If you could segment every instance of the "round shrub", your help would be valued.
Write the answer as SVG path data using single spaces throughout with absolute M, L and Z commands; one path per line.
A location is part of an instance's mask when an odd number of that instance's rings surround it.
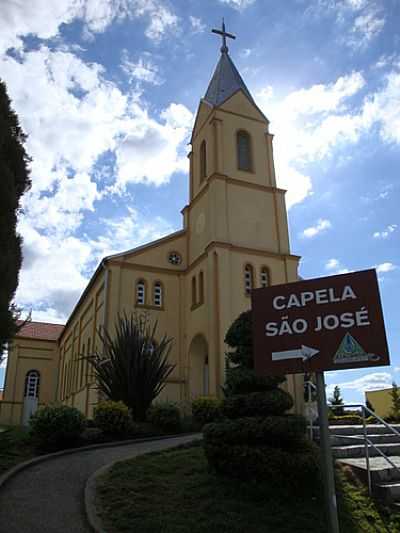
M 96 427 L 100 428 L 105 434 L 113 436 L 122 436 L 127 434 L 130 428 L 130 419 L 128 407 L 121 401 L 117 402 L 109 400 L 105 400 L 98 403 L 94 409 L 94 417 L 93 419 Z
M 221 402 L 218 398 L 210 397 L 200 397 L 192 401 L 192 415 L 195 422 L 202 426 L 209 423 L 213 422 L 222 418 Z
M 48 405 L 39 409 L 31 418 L 29 424 L 30 435 L 37 446 L 41 449 L 51 451 L 70 447 L 77 443 L 82 432 L 85 426 L 85 419 L 83 414 L 76 408 L 64 405 Z
M 263 418 L 253 417 L 226 420 L 216 423 L 206 425 L 203 430 L 206 440 L 216 445 L 226 445 L 237 444 L 283 446 L 295 448 L 297 444 L 303 441 L 306 433 L 307 422 L 303 416 L 299 415 L 285 415 L 281 416 L 271 416 Z
M 293 399 L 288 393 L 278 388 L 272 390 L 261 392 L 255 392 L 245 395 L 235 395 L 227 398 L 223 401 L 222 408 L 223 415 L 229 418 L 240 418 L 250 416 L 258 416 L 279 415 L 292 408 L 293 404 Z
M 253 446 L 245 444 L 230 444 L 226 446 L 205 440 L 204 447 L 208 462 L 215 469 L 217 473 L 243 480 L 268 480 L 277 487 L 287 486 L 292 489 L 313 490 L 318 484 L 320 477 L 318 449 L 313 443 L 304 440 L 292 449 L 274 447 L 265 445 Z
M 229 396 L 237 394 L 247 394 L 251 392 L 261 392 L 276 389 L 278 385 L 284 381 L 283 377 L 272 376 L 264 377 L 256 375 L 253 369 L 245 367 L 235 367 L 227 370 L 226 377 L 226 381 L 224 387 L 224 392 L 226 396 Z
M 150 407 L 147 412 L 147 420 L 157 428 L 164 432 L 168 433 L 172 433 L 179 432 L 181 428 L 181 418 L 179 409 L 174 403 L 170 402 L 163 402 Z

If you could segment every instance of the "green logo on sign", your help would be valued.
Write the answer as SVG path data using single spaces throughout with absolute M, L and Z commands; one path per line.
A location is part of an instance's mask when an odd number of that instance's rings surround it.
M 372 354 L 367 353 L 355 339 L 349 334 L 351 333 L 346 333 L 340 344 L 336 353 L 334 357 L 334 364 L 345 364 L 357 362 L 362 362 L 370 360 L 378 360 L 379 356 Z

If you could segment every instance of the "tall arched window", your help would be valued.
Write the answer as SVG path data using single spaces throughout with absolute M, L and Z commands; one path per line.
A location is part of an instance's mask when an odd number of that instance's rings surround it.
M 159 282 L 155 282 L 153 288 L 153 302 L 154 306 L 161 307 L 162 307 L 163 303 L 163 293 L 162 284 Z
M 200 146 L 200 181 L 201 181 L 206 178 L 207 174 L 207 155 L 206 142 L 207 141 L 203 140 Z
M 138 280 L 136 286 L 136 304 L 139 305 L 144 305 L 145 303 L 145 284 L 144 280 Z
M 25 383 L 25 390 L 24 397 L 38 398 L 39 394 L 40 376 L 39 372 L 36 370 L 31 370 L 26 374 Z
M 248 297 L 249 296 L 254 284 L 253 281 L 254 278 L 253 273 L 253 267 L 248 264 L 245 266 L 244 277 L 245 293 Z
M 246 171 L 252 171 L 252 164 L 251 143 L 251 139 L 249 134 L 245 130 L 241 130 L 237 132 L 237 151 L 238 169 Z
M 200 271 L 199 276 L 199 303 L 204 303 L 204 275 L 203 271 Z
M 260 277 L 260 286 L 263 287 L 268 287 L 270 284 L 270 280 L 269 271 L 267 267 L 263 267 L 261 268 Z
M 197 291 L 196 278 L 194 275 L 192 278 L 192 306 L 195 306 L 197 302 Z

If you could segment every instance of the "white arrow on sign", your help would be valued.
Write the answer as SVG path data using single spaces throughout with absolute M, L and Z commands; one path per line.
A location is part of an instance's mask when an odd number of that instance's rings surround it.
M 272 352 L 272 360 L 275 361 L 289 359 L 302 358 L 304 362 L 304 360 L 310 359 L 320 351 L 304 345 L 302 345 L 300 349 L 298 349 L 276 352 Z

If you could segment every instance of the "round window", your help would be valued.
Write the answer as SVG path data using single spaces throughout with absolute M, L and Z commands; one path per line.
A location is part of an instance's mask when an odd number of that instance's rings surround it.
M 168 259 L 169 263 L 173 265 L 177 265 L 181 264 L 182 260 L 181 255 L 177 252 L 173 251 L 168 254 Z

